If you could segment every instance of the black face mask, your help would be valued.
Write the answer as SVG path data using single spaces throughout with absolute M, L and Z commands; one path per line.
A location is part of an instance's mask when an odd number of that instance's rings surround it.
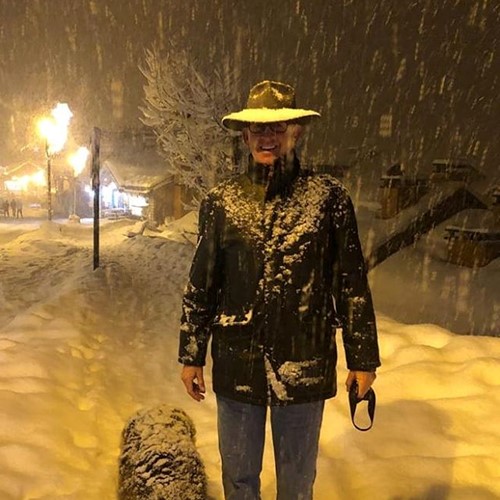
M 358 399 L 358 385 L 356 381 L 353 381 L 350 388 L 349 395 L 349 401 L 351 417 L 352 422 L 355 428 L 361 431 L 366 431 L 370 430 L 373 425 L 374 418 L 375 412 L 376 400 L 376 396 L 374 391 L 371 387 L 362 399 Z M 368 414 L 370 418 L 370 426 L 363 428 L 358 426 L 355 422 L 355 414 L 357 405 L 362 401 L 368 401 Z

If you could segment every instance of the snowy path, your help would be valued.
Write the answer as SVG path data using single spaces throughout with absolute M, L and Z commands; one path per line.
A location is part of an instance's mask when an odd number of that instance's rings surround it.
M 47 231 L 40 231 L 3 248 L 1 284 L 2 300 L 0 353 L 2 368 L 0 376 L 0 405 L 3 424 L 0 431 L 0 462 L 6 464 L 0 473 L 0 498 L 114 498 L 120 433 L 126 419 L 140 407 L 168 401 L 168 385 L 163 393 L 159 392 L 161 382 L 173 377 L 163 372 L 168 368 L 179 370 L 176 359 L 171 359 L 170 352 L 176 343 L 177 327 L 165 320 L 180 309 L 181 284 L 171 277 L 185 276 L 187 258 L 177 263 L 179 252 L 170 252 L 162 259 L 161 247 L 180 246 L 165 240 L 146 240 L 140 251 L 127 258 L 136 241 L 125 239 L 121 246 L 104 245 L 101 254 L 102 269 L 91 272 L 92 250 L 73 242 L 47 241 Z M 134 260 L 144 258 L 143 265 L 157 267 L 157 289 L 148 285 L 148 276 L 139 273 Z M 153 253 L 148 256 L 147 243 L 151 243 Z M 168 269 L 170 280 L 161 279 L 161 274 L 167 275 Z M 147 362 L 163 358 L 164 363 Z M 178 264 L 181 272 L 174 273 Z

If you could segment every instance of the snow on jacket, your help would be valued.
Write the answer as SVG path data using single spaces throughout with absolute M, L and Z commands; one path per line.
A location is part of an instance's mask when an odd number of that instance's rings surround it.
M 351 199 L 341 183 L 329 175 L 314 175 L 300 170 L 299 160 L 295 159 L 284 168 L 278 163 L 271 167 L 250 163 L 248 172 L 227 181 L 210 191 L 200 209 L 198 242 L 183 300 L 179 356 L 179 361 L 185 365 L 204 366 L 209 340 L 212 336 L 213 387 L 216 394 L 247 403 L 281 405 L 316 401 L 333 397 L 336 392 L 336 328 L 341 327 L 347 365 L 350 370 L 372 371 L 380 365 L 374 312 Z

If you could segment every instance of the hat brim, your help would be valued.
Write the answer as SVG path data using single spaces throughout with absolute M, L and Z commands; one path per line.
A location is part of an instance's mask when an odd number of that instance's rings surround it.
M 268 108 L 249 108 L 241 111 L 232 113 L 227 115 L 222 118 L 222 125 L 227 128 L 232 130 L 239 131 L 243 130 L 249 123 L 267 123 L 287 121 L 297 121 L 302 124 L 308 123 L 311 119 L 320 117 L 319 113 L 315 111 L 302 109 L 290 108 L 280 108 L 276 109 Z

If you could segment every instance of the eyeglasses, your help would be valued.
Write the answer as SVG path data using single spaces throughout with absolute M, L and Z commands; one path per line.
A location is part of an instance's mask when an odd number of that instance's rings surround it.
M 250 123 L 248 127 L 251 133 L 257 135 L 265 135 L 267 128 L 273 133 L 283 133 L 287 130 L 288 124 L 287 122 L 272 122 L 270 123 Z

